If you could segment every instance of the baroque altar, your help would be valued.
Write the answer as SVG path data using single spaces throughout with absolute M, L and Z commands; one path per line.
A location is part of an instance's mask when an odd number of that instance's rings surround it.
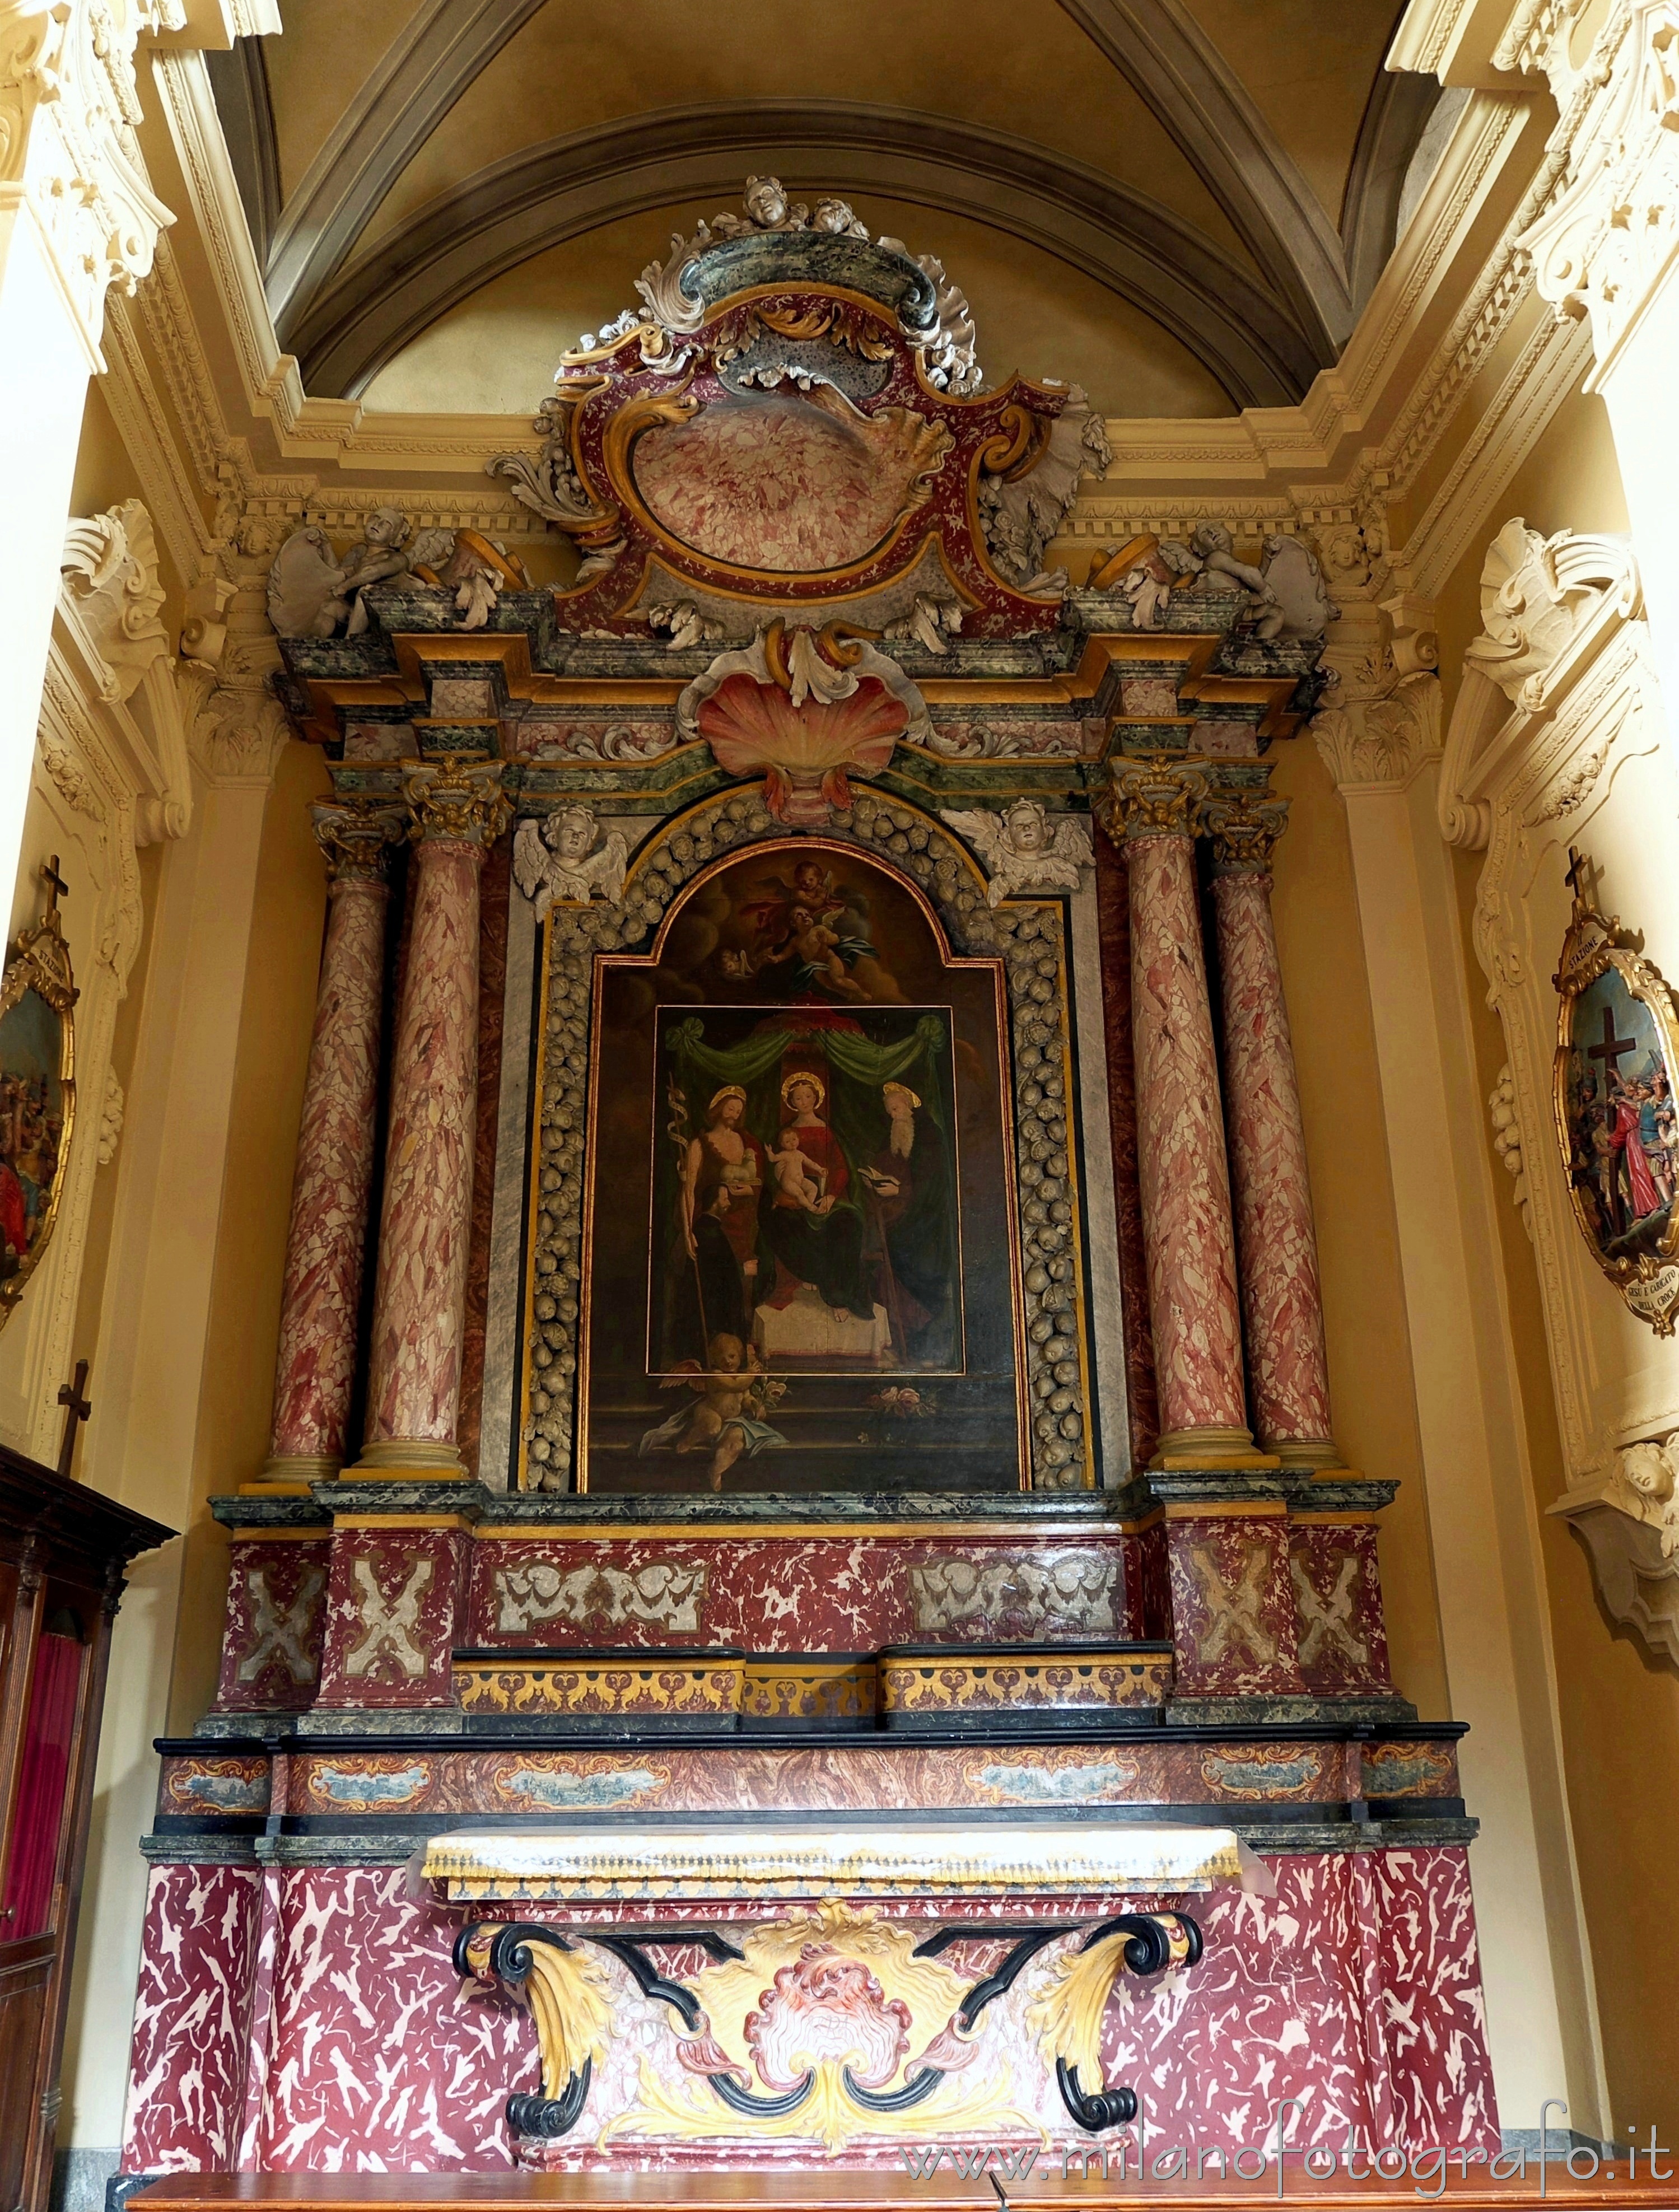
M 639 305 L 565 355 L 529 453 L 489 461 L 575 551 L 569 584 L 538 589 L 503 547 L 383 510 L 349 550 L 303 523 L 281 549 L 269 590 L 293 726 L 325 749 L 334 791 L 315 811 L 330 901 L 284 1279 L 270 1461 L 214 1505 L 231 1539 L 218 1696 L 194 1735 L 163 1744 L 125 2170 L 628 2169 L 818 2157 L 895 2165 L 910 2141 L 1092 2141 L 1150 2115 L 1233 2150 L 1297 2098 L 1296 2140 L 1497 2146 L 1453 1724 L 1419 1718 L 1389 1675 L 1376 1532 L 1393 1483 L 1346 1468 L 1333 1432 L 1305 1153 L 1268 895 L 1285 817 L 1268 758 L 1316 704 L 1329 601 L 1310 546 L 1277 537 L 1248 559 L 1220 523 L 1110 549 L 1075 583 L 1052 556 L 1057 530 L 1106 441 L 1076 386 L 982 377 L 967 303 L 939 262 L 754 179 L 745 202 L 643 273 Z

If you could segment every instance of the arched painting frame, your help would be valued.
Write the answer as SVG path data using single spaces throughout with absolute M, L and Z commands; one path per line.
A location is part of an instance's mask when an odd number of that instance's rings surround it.
M 580 1476 L 584 1487 L 725 1486 L 758 1489 L 1021 1488 L 1031 1481 L 1024 1406 L 1025 1330 L 1012 1177 L 1013 1137 L 1004 963 L 953 951 L 932 902 L 887 857 L 842 841 L 806 836 L 768 839 L 710 861 L 683 888 L 645 951 L 606 953 L 595 962 L 580 1360 Z M 739 1162 L 739 1191 L 703 1177 L 684 1262 L 682 1160 L 705 1151 L 714 1118 Z M 729 1347 L 741 1389 L 702 1357 L 702 1340 Z M 740 1316 L 719 1317 L 729 1276 Z M 904 1121 L 894 1153 L 888 1096 Z M 635 1453 L 609 1484 L 601 1471 Z
M 44 872 L 51 888 L 47 911 L 39 925 L 20 934 L 0 981 L 0 1327 L 15 1310 L 52 1238 L 67 1172 L 75 1115 L 74 1006 L 78 995 L 57 908 L 58 883 L 56 855 Z

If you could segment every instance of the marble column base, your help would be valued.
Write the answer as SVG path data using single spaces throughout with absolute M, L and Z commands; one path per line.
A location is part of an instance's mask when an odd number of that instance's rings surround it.
M 1279 1437 L 1262 1439 L 1262 1449 L 1275 1455 L 1276 1461 L 1285 1470 L 1318 1473 L 1347 1473 L 1346 1458 L 1333 1438 L 1311 1439 Z
M 1272 1470 L 1281 1466 L 1278 1457 L 1256 1449 L 1248 1430 L 1232 1427 L 1196 1426 L 1165 1431 L 1158 1439 L 1151 1465 L 1162 1470 L 1232 1469 Z
M 345 1473 L 352 1479 L 397 1475 L 461 1480 L 467 1473 L 457 1447 L 452 1443 L 392 1437 L 365 1446 L 361 1459 Z
M 305 1455 L 281 1455 L 269 1458 L 254 1483 L 241 1486 L 241 1492 L 259 1493 L 278 1486 L 296 1486 L 307 1491 L 313 1482 L 334 1480 L 340 1471 L 341 1462 L 338 1458 Z

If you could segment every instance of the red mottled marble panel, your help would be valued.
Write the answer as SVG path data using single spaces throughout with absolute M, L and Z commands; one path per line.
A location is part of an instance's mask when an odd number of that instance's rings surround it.
M 1187 1908 L 1201 1922 L 1207 1950 L 1198 1967 L 1147 1984 L 1122 1978 L 1104 2020 L 1103 2052 L 1107 2078 L 1136 2088 L 1154 2145 L 1259 2143 L 1279 2102 L 1294 2097 L 1303 2103 L 1287 2139 L 1301 2148 L 1315 2142 L 1462 2146 L 1496 2152 L 1500 2147 L 1465 1852 L 1448 1846 L 1414 1852 L 1291 1855 L 1267 1859 L 1274 1899 L 1223 1888 L 1209 1898 L 1155 1900 L 1154 1909 Z
M 454 1700 L 450 1653 L 455 1642 L 465 1563 L 459 1557 L 461 1540 L 453 1529 L 413 1528 L 394 1531 L 340 1529 L 333 1541 L 327 1608 L 327 1629 L 319 1703 L 325 1706 L 405 1707 L 449 1705 Z
M 1172 1634 L 1171 1604 L 1166 1534 L 1164 1519 L 1158 1516 L 1128 1539 L 1125 1553 L 1125 1636 L 1132 1641 L 1170 1641 Z
M 891 1540 L 861 1534 L 851 1537 L 734 1538 L 726 1544 L 675 1539 L 587 1541 L 532 1538 L 486 1539 L 474 1547 L 468 1643 L 482 1645 L 647 1648 L 688 1642 L 767 1652 L 859 1652 L 906 1641 L 1056 1643 L 1124 1636 L 1133 1538 Z
M 1289 1529 L 1285 1518 L 1250 1514 L 1210 1514 L 1166 1522 L 1178 1696 L 1289 1694 L 1301 1691 L 1293 1594 L 1289 1576 Z
M 449 1959 L 456 1924 L 435 1905 L 410 1902 L 401 1868 L 291 1869 L 284 1878 L 277 1942 L 272 2039 L 254 2144 L 258 2169 L 276 2172 L 505 2172 L 513 2162 L 502 2111 L 508 2094 L 540 2088 L 534 2036 L 525 2014 L 467 1997 Z
M 148 1880 L 124 2140 L 123 2170 L 157 2173 L 227 2169 L 233 2165 L 243 2110 L 247 2023 L 256 1948 L 259 1875 L 252 1867 L 174 1865 L 154 1868 Z
M 1394 2132 L 1402 2140 L 1475 2146 L 1498 2144 L 1498 2118 L 1489 2058 L 1468 1854 L 1462 1847 L 1372 1853 L 1357 1862 L 1383 1932 L 1379 1960 L 1386 2064 L 1395 2103 Z
M 325 1537 L 301 1540 L 234 1538 L 229 1547 L 229 1580 L 216 1710 L 222 1711 L 305 1710 L 313 1702 L 320 1671 L 332 1540 Z
M 164 1869 L 155 1879 L 141 1989 L 171 2008 L 168 2032 L 143 2014 L 125 2164 L 155 2172 L 233 2163 L 228 2124 L 244 2068 L 248 2120 L 240 2165 L 273 2172 L 505 2172 L 512 2159 L 502 2112 L 508 2094 L 538 2087 L 535 2033 L 525 2008 L 456 1977 L 449 1956 L 457 1916 L 410 1897 L 400 1869 L 295 1869 L 270 1876 L 271 1990 L 259 1993 L 246 2062 L 239 2008 L 217 1996 L 233 1962 L 249 1960 L 252 1875 L 237 1899 L 226 1870 Z M 1280 2100 L 1300 2100 L 1293 2142 L 1499 2145 L 1465 1853 L 1445 1850 L 1288 1855 L 1267 1861 L 1269 1897 L 1225 1887 L 1204 1896 L 1012 1901 L 1019 1916 L 1040 1922 L 1126 1911 L 1189 1910 L 1205 1930 L 1206 1954 L 1195 1968 L 1117 1983 L 1104 2010 L 1100 2049 L 1104 2081 L 1138 2090 L 1153 2149 L 1177 2143 L 1240 2147 L 1261 2142 Z M 684 2160 L 701 2166 L 789 2162 L 808 2154 L 793 2128 L 774 2141 L 696 2100 L 670 2041 L 681 2025 L 636 1990 L 617 1962 L 588 1950 L 589 1971 L 613 2024 L 581 2123 L 555 2154 L 561 2166 L 632 2170 Z M 1047 1952 L 989 2011 L 976 2060 L 1002 2063 L 1015 2100 L 1013 2125 L 990 2094 L 962 2116 L 977 2072 L 941 2091 L 951 2141 L 1076 2137 L 1033 2051 L 1057 1966 Z M 841 1913 L 830 1936 L 842 1954 L 877 1920 L 908 1927 L 899 1942 L 921 1940 L 940 1923 L 995 1924 L 996 1901 L 904 1899 L 859 1919 Z M 678 1906 L 626 1902 L 591 1907 L 586 1924 L 648 1926 L 684 1918 Z M 847 2165 L 895 2155 L 893 2126 L 863 2130 L 837 2155 Z M 662 1954 L 667 1970 L 718 1978 L 691 1946 Z M 703 1916 L 731 1925 L 790 1917 L 762 1904 Z M 949 1961 L 964 1980 L 996 1963 L 976 1942 Z M 538 1905 L 532 1918 L 585 1925 L 578 1911 Z M 918 2044 L 940 2022 L 913 2021 Z M 211 1911 L 193 1897 L 209 1881 Z M 206 2078 L 216 2103 L 206 2125 Z
M 1318 1695 L 1392 1693 L 1374 1525 L 1293 1524 L 1290 1531 L 1290 1572 L 1297 1616 L 1300 1671 L 1308 1688 Z

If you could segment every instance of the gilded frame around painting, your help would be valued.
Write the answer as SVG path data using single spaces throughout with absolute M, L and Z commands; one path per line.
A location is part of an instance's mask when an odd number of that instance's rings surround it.
M 983 998 L 991 1038 L 992 1139 L 996 1155 L 990 1183 L 1001 1192 L 998 1240 L 1008 1256 L 1001 1289 L 1001 1336 L 992 1347 L 992 1384 L 1007 1389 L 1007 1477 L 997 1468 L 998 1480 L 1012 1490 L 1030 1487 L 1031 1468 L 1025 1421 L 1025 1328 L 1013 1181 L 1007 1170 L 1014 1153 L 1013 1100 L 1007 1054 L 1010 1024 L 1002 962 L 994 956 L 965 957 L 953 952 L 928 901 L 915 884 L 850 843 L 809 836 L 775 840 L 722 857 L 699 871 L 672 908 L 647 952 L 602 954 L 593 963 L 591 1031 L 598 1048 L 591 1054 L 579 1353 L 577 1482 L 580 1492 L 601 1486 L 591 1479 L 599 1365 L 595 1324 L 599 1305 L 597 1229 L 601 1215 L 597 1179 L 601 1153 L 601 1041 L 608 1032 L 602 1000 L 613 975 L 656 975 L 669 959 L 672 924 L 690 901 L 737 872 L 794 865 L 820 872 L 830 866 L 890 880 L 925 928 L 952 992 L 966 978 Z M 913 1407 L 931 1418 L 923 1429 L 900 1422 L 903 1444 L 928 1449 L 924 1440 L 953 1409 L 949 1402 L 968 1386 L 980 1390 L 969 1357 L 928 1359 L 916 1374 L 918 1388 L 905 1388 L 892 1363 L 873 1413 L 858 1415 L 870 1426 L 872 1447 L 883 1454 L 897 1436 L 888 1417 Z M 777 1010 L 755 1005 L 757 988 L 747 987 L 739 1007 L 683 1006 L 678 1010 L 700 1021 L 732 1013 L 748 1021 Z M 946 1025 L 942 1056 L 948 1057 L 953 1009 L 918 1003 L 871 1010 L 922 1024 L 935 1012 Z M 646 1072 L 653 1096 L 667 1104 L 657 1085 L 666 1080 L 662 1053 Z M 970 1280 L 955 1299 L 958 1340 L 966 1334 L 962 1314 L 975 1289 Z M 958 1215 L 954 1265 L 961 1271 L 965 1231 Z M 802 1364 L 812 1376 L 830 1371 L 830 1363 L 814 1358 Z M 651 1129 L 655 1146 L 666 1131 L 662 1103 Z M 645 1207 L 638 1212 L 638 1232 L 644 1240 L 650 1224 Z M 963 1157 L 952 1123 L 951 1168 Z M 776 1399 L 785 1387 L 780 1361 L 776 1362 Z M 652 1201 L 658 1175 L 649 1171 L 648 1199 Z M 643 1357 L 649 1371 L 657 1365 L 647 1344 Z M 911 1093 L 918 1121 L 924 1101 Z M 767 1401 L 757 1413 L 767 1420 L 772 1411 Z M 850 1379 L 865 1387 L 871 1378 L 861 1374 Z M 761 1478 L 749 1487 L 771 1487 Z
M 1554 981 L 1560 1000 L 1553 1085 L 1554 1120 L 1575 1219 L 1593 1257 L 1634 1315 L 1662 1337 L 1673 1336 L 1679 1307 L 1679 1026 L 1665 980 L 1613 916 L 1606 919 L 1578 890 Z M 1571 872 L 1576 881 L 1584 865 L 1576 860 Z
M 10 1316 L 51 1242 L 66 1177 L 76 1115 L 74 1006 L 78 994 L 57 907 L 57 857 L 44 872 L 51 887 L 47 909 L 40 923 L 20 934 L 0 980 L 0 1327 Z M 21 1221 L 26 1235 L 21 1249 L 10 1231 Z

